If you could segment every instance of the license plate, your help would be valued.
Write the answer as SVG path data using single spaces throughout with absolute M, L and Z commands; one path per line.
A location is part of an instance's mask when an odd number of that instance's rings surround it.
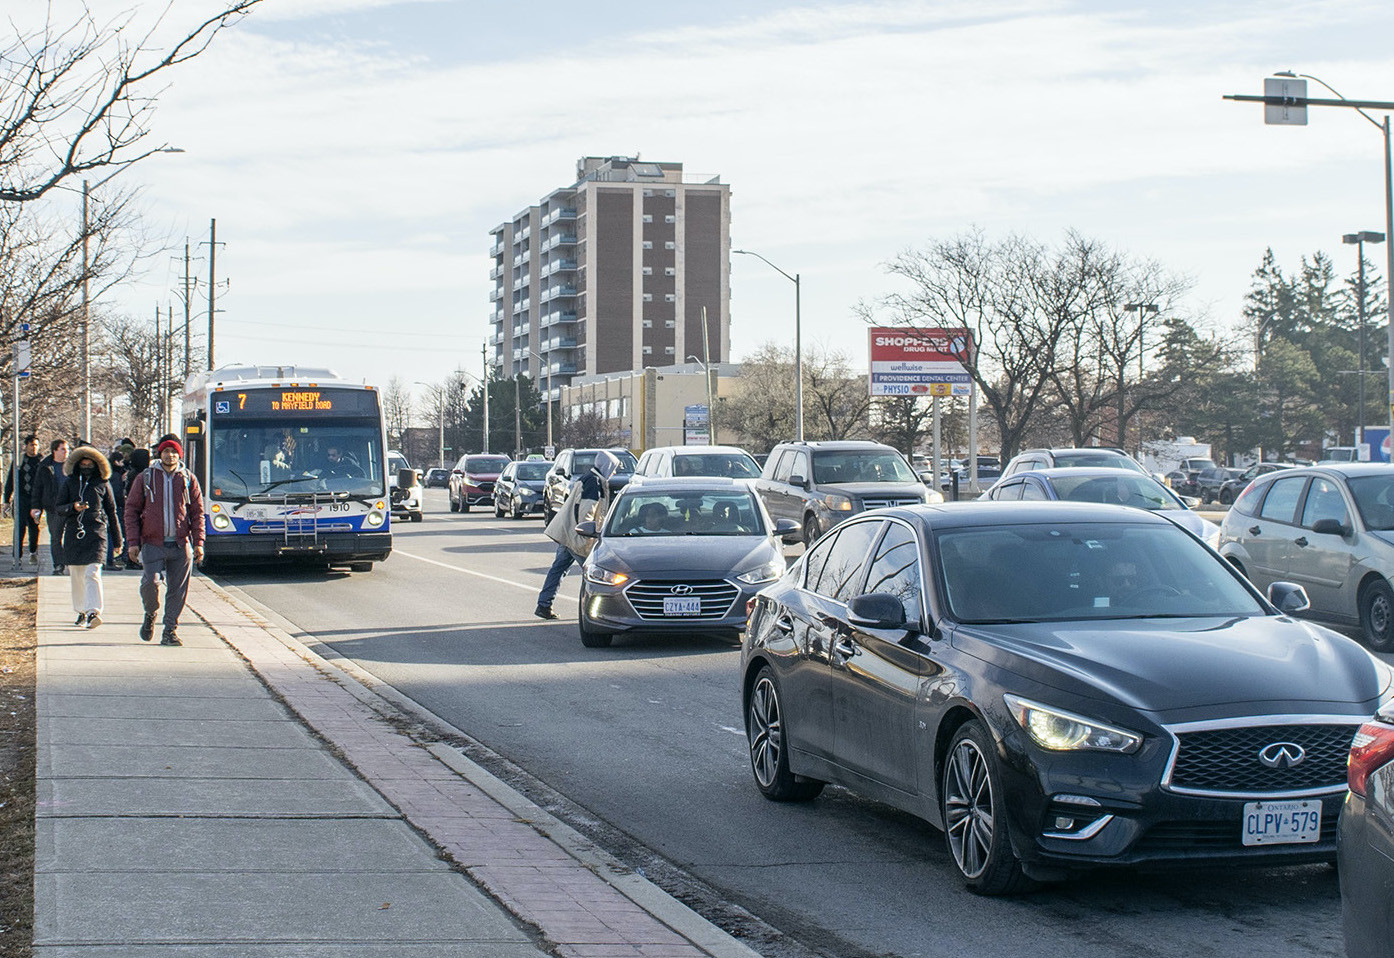
M 1322 803 L 1318 800 L 1262 802 L 1245 803 L 1241 838 L 1244 846 L 1251 846 L 1319 842 L 1321 831 Z
M 699 597 L 664 597 L 664 614 L 670 616 L 682 616 L 699 615 L 701 611 Z

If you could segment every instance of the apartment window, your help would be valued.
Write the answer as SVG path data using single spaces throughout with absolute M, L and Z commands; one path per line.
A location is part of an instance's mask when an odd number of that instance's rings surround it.
M 648 224 L 653 222 L 653 218 L 652 214 L 642 214 L 642 222 Z
M 642 269 L 642 274 L 647 276 L 653 274 L 653 268 L 650 266 L 643 266 Z
M 652 355 L 652 346 L 644 345 L 642 348 L 642 355 Z
M 676 324 L 676 320 L 665 320 L 665 327 L 670 329 L 675 328 Z
M 665 267 L 665 275 L 671 277 L 676 275 L 676 267 Z
M 650 240 L 642 240 L 642 249 L 649 250 L 653 248 L 653 242 Z
M 676 246 L 675 241 L 666 241 L 663 247 L 667 250 L 675 250 Z
M 672 356 L 675 352 L 675 347 L 671 346 L 665 346 L 665 353 Z
M 670 224 L 676 224 L 676 216 L 671 214 L 665 216 L 665 223 Z
M 642 300 L 645 302 L 653 302 L 653 293 L 642 293 Z
M 642 322 L 642 328 L 652 328 L 653 324 L 652 320 L 648 319 L 644 319 Z
M 646 197 L 650 197 L 654 196 L 654 191 L 650 189 L 643 189 L 642 192 L 642 196 Z
M 665 294 L 665 301 L 671 303 L 675 303 L 676 299 L 676 294 L 672 293 L 667 293 L 669 294 Z
M 675 198 L 676 194 L 676 189 L 669 189 L 665 191 L 665 196 L 671 198 Z

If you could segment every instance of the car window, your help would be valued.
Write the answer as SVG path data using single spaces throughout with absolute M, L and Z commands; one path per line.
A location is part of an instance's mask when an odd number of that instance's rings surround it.
M 1063 500 L 1109 504 L 1120 504 L 1151 511 L 1183 509 L 1185 505 L 1162 485 L 1147 475 L 1118 473 L 1110 475 L 1056 477 L 1053 482 L 1058 497 Z
M 899 453 L 893 450 L 855 450 L 851 451 L 819 451 L 813 457 L 813 480 L 819 484 L 863 482 L 915 482 L 916 476 Z
M 1243 486 L 1242 490 L 1231 506 L 1231 511 L 1246 515 L 1255 516 L 1264 492 L 1263 487 L 1251 483 Z M 1239 482 L 1245 482 L 1242 478 Z
M 918 625 L 921 619 L 920 608 L 921 581 L 917 540 L 911 530 L 898 522 L 889 522 L 884 536 L 878 545 L 863 590 L 863 594 L 882 593 L 894 595 L 901 600 L 904 606 L 907 623 Z
M 677 476 L 705 476 L 735 478 L 756 478 L 760 473 L 753 459 L 742 453 L 683 453 L 672 456 L 672 475 Z
M 1303 509 L 1301 525 L 1309 529 L 1320 519 L 1334 519 L 1344 526 L 1349 526 L 1349 518 L 1344 499 L 1337 485 L 1328 479 L 1317 477 L 1312 480 Z
M 879 521 L 865 521 L 844 525 L 824 567 L 817 589 L 818 593 L 845 603 L 859 593 L 868 552 L 883 524 Z
M 605 524 L 604 536 L 610 537 L 749 536 L 766 534 L 765 524 L 753 494 L 743 487 L 718 491 L 670 492 L 658 491 L 649 485 L 631 486 L 634 492 L 626 491 L 615 503 Z
M 516 464 L 511 463 L 500 473 L 499 480 L 512 479 L 516 472 Z
M 1376 475 L 1354 477 L 1347 480 L 1348 487 L 1364 522 L 1369 530 L 1394 530 L 1394 475 L 1383 473 Z
M 515 464 L 514 473 L 516 479 L 534 481 L 543 480 L 549 471 L 551 464 L 544 461 L 524 462 Z
M 1000 501 L 1005 501 L 1018 500 L 1022 498 L 1023 484 L 1021 481 L 1015 481 L 1002 484 L 993 491 L 992 499 Z
M 1044 489 L 1039 483 L 1031 481 L 1023 481 L 1021 499 L 1029 501 L 1045 501 L 1049 498 Z
M 653 468 L 656 457 L 653 452 L 647 452 L 639 458 L 635 471 L 636 475 L 649 476 L 654 475 Z
M 787 482 L 793 461 L 793 450 L 785 450 L 780 452 L 777 460 L 773 460 L 774 468 L 770 470 L 769 474 L 773 481 L 780 482 Z
M 837 537 L 841 530 L 836 529 L 825 535 L 807 552 L 802 560 L 804 571 L 803 585 L 805 589 L 816 592 L 831 549 L 835 543 Z
M 1278 479 L 1271 483 L 1259 513 L 1259 518 L 1290 524 L 1294 523 L 1298 499 L 1307 480 L 1307 476 L 1297 476 Z
M 810 477 L 809 462 L 809 458 L 807 452 L 802 450 L 795 450 L 793 453 L 793 458 L 789 473 L 789 480 L 800 477 L 806 480 Z

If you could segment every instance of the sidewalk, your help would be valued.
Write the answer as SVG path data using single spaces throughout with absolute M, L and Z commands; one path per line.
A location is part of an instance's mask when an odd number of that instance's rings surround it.
M 73 627 L 67 578 L 40 575 L 38 618 L 38 742 L 34 953 L 45 958 L 129 956 L 343 958 L 560 955 L 578 958 L 752 958 L 756 954 L 621 865 L 445 744 L 420 745 L 398 729 L 392 706 L 200 575 L 194 578 L 177 649 L 139 641 L 140 609 L 134 573 L 107 576 L 104 624 L 93 631 Z

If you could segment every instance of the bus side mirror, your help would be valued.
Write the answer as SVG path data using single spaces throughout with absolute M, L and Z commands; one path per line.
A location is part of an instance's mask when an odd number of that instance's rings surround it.
M 409 488 L 416 484 L 416 475 L 413 469 L 407 468 L 402 468 L 397 471 L 396 482 L 398 487 L 404 489 Z

